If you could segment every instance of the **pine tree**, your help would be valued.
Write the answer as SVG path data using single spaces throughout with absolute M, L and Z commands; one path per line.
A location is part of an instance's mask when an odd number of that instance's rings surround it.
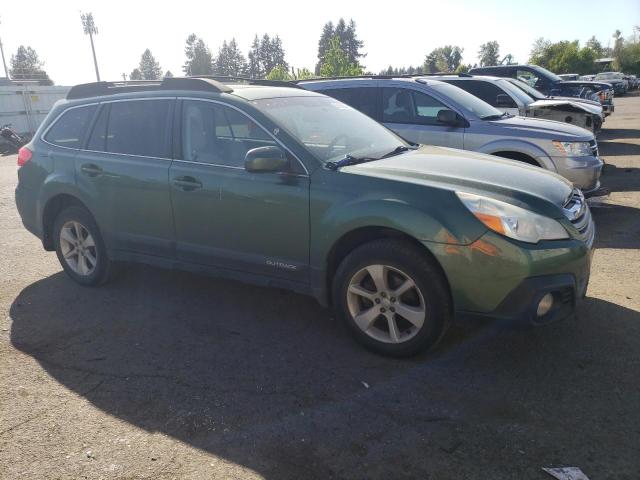
M 167 70 L 165 74 L 164 73 L 164 78 L 173 78 L 174 76 L 170 70 Z
M 261 48 L 260 41 L 257 34 L 256 34 L 252 43 L 248 56 L 248 74 L 250 78 L 263 78 L 265 74 L 262 68 L 261 55 Z
M 214 71 L 216 75 L 227 76 L 242 76 L 246 74 L 247 70 L 247 63 L 245 58 L 238 48 L 236 40 L 234 38 L 228 43 L 225 41 L 220 49 L 215 61 Z
M 324 63 L 325 59 L 326 53 L 329 49 L 331 45 L 331 41 L 335 35 L 335 29 L 332 22 L 330 21 L 324 25 L 318 44 L 318 62 L 316 66 L 316 74 L 319 74 L 321 65 Z
M 129 76 L 129 79 L 132 80 L 143 80 L 143 77 L 141 71 L 137 68 L 135 68 L 131 73 Z
M 185 52 L 187 59 L 183 67 L 183 71 L 187 76 L 204 75 L 209 75 L 213 74 L 213 58 L 210 51 L 202 39 L 198 38 L 195 34 L 190 34 L 186 41 Z
M 139 66 L 139 70 L 142 76 L 142 80 L 159 80 L 162 76 L 162 70 L 158 62 L 157 62 L 149 49 L 146 49 L 142 55 Z
M 52 85 L 53 83 L 49 78 L 47 74 L 43 69 L 44 62 L 40 60 L 38 55 L 32 47 L 20 45 L 15 55 L 12 55 L 10 62 L 10 71 L 11 77 L 15 80 L 27 79 L 32 80 L 39 80 L 42 85 Z
M 335 36 L 332 40 L 329 48 L 326 53 L 324 62 L 320 67 L 320 76 L 353 76 L 362 74 L 362 68 L 358 65 L 349 62 L 347 54 L 343 50 L 340 45 L 340 40 L 338 36 Z

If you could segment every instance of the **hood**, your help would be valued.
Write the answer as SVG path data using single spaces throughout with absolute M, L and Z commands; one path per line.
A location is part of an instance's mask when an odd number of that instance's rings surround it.
M 590 141 L 594 139 L 593 134 L 589 131 L 580 127 L 571 124 L 549 120 L 535 118 L 516 116 L 490 121 L 494 125 L 511 130 L 512 135 L 525 137 L 530 136 L 539 138 L 546 136 L 550 140 L 573 141 Z
M 562 81 L 557 83 L 556 85 L 574 86 L 580 86 L 591 87 L 597 90 L 601 90 L 603 89 L 610 88 L 610 80 L 604 81 L 577 81 Z
M 532 103 L 527 107 L 532 108 L 559 107 L 566 107 L 570 110 L 576 110 L 595 115 L 602 115 L 602 107 L 598 105 L 593 105 L 581 102 L 572 101 L 567 99 L 554 98 L 552 99 L 538 100 Z
M 601 108 L 601 104 L 600 101 L 592 100 L 584 98 L 575 97 L 555 96 L 549 96 L 545 98 L 541 98 L 541 100 L 554 100 L 565 101 L 576 102 L 582 104 L 586 104 L 595 106 Z
M 385 159 L 363 163 L 341 168 L 341 172 L 369 176 L 445 189 L 468 191 L 500 199 L 527 208 L 559 218 L 562 214 L 560 210 L 550 207 L 549 202 L 559 208 L 563 205 L 573 190 L 571 182 L 550 171 L 515 161 L 478 153 L 448 148 L 429 146 L 423 146 L 416 150 Z

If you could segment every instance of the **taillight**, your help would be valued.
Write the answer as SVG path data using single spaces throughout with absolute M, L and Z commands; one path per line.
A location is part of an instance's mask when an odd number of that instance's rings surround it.
M 17 163 L 20 167 L 25 165 L 32 157 L 32 151 L 30 150 L 26 147 L 21 147 L 18 152 L 18 156 Z

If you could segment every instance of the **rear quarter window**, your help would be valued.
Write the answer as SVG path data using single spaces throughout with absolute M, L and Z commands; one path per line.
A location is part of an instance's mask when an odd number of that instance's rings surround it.
M 81 148 L 83 139 L 90 124 L 97 107 L 96 105 L 88 105 L 90 106 L 78 107 L 69 109 L 60 116 L 49 129 L 44 138 L 48 142 L 58 146 L 70 148 Z

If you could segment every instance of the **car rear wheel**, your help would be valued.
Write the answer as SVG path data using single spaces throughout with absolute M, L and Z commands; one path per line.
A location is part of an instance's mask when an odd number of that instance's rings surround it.
M 444 334 L 450 322 L 451 308 L 447 284 L 439 268 L 432 259 L 410 242 L 390 239 L 369 242 L 355 250 L 344 259 L 336 273 L 333 292 L 334 306 L 357 340 L 369 349 L 382 354 L 401 357 L 413 355 L 434 346 Z
M 54 237 L 57 256 L 65 272 L 77 283 L 87 286 L 94 286 L 102 284 L 109 279 L 113 269 L 112 263 L 109 259 L 99 230 L 91 214 L 84 208 L 77 206 L 72 206 L 63 210 L 56 218 L 54 225 Z

